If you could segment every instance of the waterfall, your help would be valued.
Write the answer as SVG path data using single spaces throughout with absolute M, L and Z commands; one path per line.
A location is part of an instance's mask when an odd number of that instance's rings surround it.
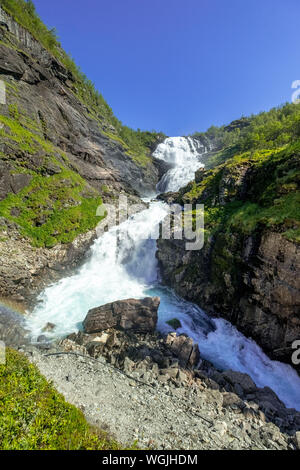
M 158 192 L 176 191 L 194 179 L 194 175 L 196 170 L 204 166 L 201 162 L 201 156 L 206 152 L 206 148 L 197 140 L 193 139 L 190 137 L 171 137 L 166 139 L 163 143 L 159 144 L 153 155 L 155 157 L 168 163 L 172 166 L 162 178 L 156 187 Z
M 300 378 L 292 367 L 269 359 L 254 341 L 245 337 L 232 325 L 224 319 L 211 319 L 197 306 L 180 298 L 172 290 L 160 285 L 157 261 L 155 257 L 156 242 L 153 236 L 159 224 L 168 212 L 165 202 L 151 202 L 149 208 L 134 215 L 118 226 L 112 228 L 93 243 L 89 260 L 73 275 L 63 279 L 44 290 L 39 297 L 39 303 L 27 320 L 27 327 L 31 330 L 33 339 L 38 336 L 47 322 L 56 323 L 56 330 L 46 335 L 59 337 L 78 330 L 89 309 L 113 301 L 132 297 L 139 298 L 149 295 L 160 295 L 161 301 L 158 313 L 158 329 L 165 334 L 173 329 L 165 322 L 174 318 L 180 319 L 181 326 L 177 333 L 186 333 L 198 343 L 202 356 L 221 370 L 230 369 L 248 373 L 259 387 L 268 386 L 273 389 L 286 405 L 300 410 Z M 173 165 L 158 185 L 158 190 L 175 191 L 193 179 L 194 173 L 201 165 L 201 156 L 206 150 L 200 143 L 190 138 L 174 137 L 165 140 L 155 151 L 155 156 Z

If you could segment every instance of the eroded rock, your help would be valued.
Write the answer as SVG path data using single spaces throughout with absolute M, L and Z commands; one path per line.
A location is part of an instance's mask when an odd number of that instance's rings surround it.
M 141 300 L 131 299 L 122 300 L 110 303 L 90 310 L 83 322 L 84 330 L 87 333 L 94 333 L 116 327 L 141 333 L 152 332 L 155 330 L 157 319 L 157 312 L 160 301 L 158 297 L 147 297 Z

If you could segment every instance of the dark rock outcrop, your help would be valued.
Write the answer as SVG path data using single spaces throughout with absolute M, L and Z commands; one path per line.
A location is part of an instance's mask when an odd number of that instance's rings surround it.
M 92 309 L 88 313 L 83 323 L 85 333 L 93 333 L 100 332 L 107 329 L 116 327 L 141 333 L 153 332 L 155 330 L 157 322 L 157 312 L 160 301 L 159 297 L 147 297 L 141 300 L 133 299 L 129 299 L 117 301 Z
M 254 215 L 248 215 L 246 207 L 255 207 L 262 212 L 277 213 L 276 205 L 285 191 L 277 177 L 295 172 L 299 164 L 299 155 L 282 153 L 277 162 L 263 157 L 261 162 L 245 158 L 237 162 L 230 162 L 213 170 L 206 171 L 202 169 L 196 172 L 195 183 L 191 183 L 177 193 L 168 193 L 161 198 L 171 203 L 203 203 L 208 214 L 205 225 L 207 235 L 202 250 L 186 251 L 186 241 L 172 238 L 168 240 L 159 239 L 157 256 L 164 282 L 173 287 L 183 297 L 198 304 L 202 308 L 213 315 L 224 317 L 234 324 L 247 336 L 256 340 L 271 357 L 291 364 L 293 341 L 300 339 L 300 288 L 297 274 L 300 270 L 300 251 L 298 242 L 285 234 L 297 227 L 297 221 L 290 218 L 288 202 L 282 207 L 288 215 L 275 225 L 272 217 L 265 216 L 257 223 Z M 263 194 L 261 182 L 268 178 L 268 186 Z M 235 212 L 237 206 L 237 223 L 231 215 Z M 293 192 L 298 187 L 296 182 L 291 185 Z M 244 216 L 246 223 L 242 226 Z M 261 199 L 261 207 L 257 204 Z

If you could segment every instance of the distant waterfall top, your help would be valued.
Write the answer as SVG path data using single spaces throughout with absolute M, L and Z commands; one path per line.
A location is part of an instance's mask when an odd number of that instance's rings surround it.
M 159 144 L 154 153 L 153 156 L 172 165 L 172 168 L 167 171 L 157 186 L 157 191 L 160 192 L 176 191 L 194 179 L 195 171 L 204 166 L 201 160 L 201 156 L 208 151 L 205 146 L 199 141 L 190 137 L 168 137 L 163 143 Z

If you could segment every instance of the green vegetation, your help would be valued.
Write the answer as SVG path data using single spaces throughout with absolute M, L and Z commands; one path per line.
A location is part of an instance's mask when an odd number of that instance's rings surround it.
M 222 164 L 210 170 L 201 172 L 197 181 L 191 183 L 180 191 L 180 202 L 205 203 L 205 227 L 206 237 L 217 232 L 251 234 L 261 227 L 268 227 L 280 232 L 289 240 L 300 242 L 300 193 L 299 189 L 300 177 L 300 139 L 294 143 L 280 149 L 249 151 L 233 157 Z
M 75 63 L 73 59 L 63 50 L 58 40 L 55 29 L 48 29 L 39 17 L 31 0 L 0 0 L 0 4 L 19 24 L 25 28 L 70 72 L 73 82 L 72 89 L 76 96 L 88 107 L 90 115 L 98 121 L 101 130 L 111 138 L 118 141 L 127 151 L 128 156 L 141 166 L 147 166 L 151 161 L 149 154 L 156 142 L 166 137 L 163 133 L 154 131 L 150 132 L 138 130 L 136 131 L 122 124 L 122 122 L 115 117 L 112 110 L 103 97 L 96 89 L 94 85 L 85 75 Z
M 0 215 L 17 224 L 22 234 L 30 239 L 33 245 L 51 247 L 60 242 L 65 243 L 70 242 L 79 234 L 94 228 L 101 219 L 96 214 L 97 207 L 103 202 L 97 191 L 87 185 L 78 173 L 69 168 L 66 156 L 57 148 L 38 134 L 39 129 L 37 123 L 27 118 L 24 113 L 20 113 L 15 105 L 11 105 L 10 110 L 11 117 L 0 116 L 0 121 L 4 126 L 0 131 L 1 141 L 11 148 L 13 155 L 0 154 L 0 158 L 9 161 L 13 168 L 11 174 L 20 174 L 24 173 L 30 176 L 28 184 L 16 194 L 11 192 L 0 203 Z
M 5 365 L 0 365 L 0 450 L 114 450 L 121 449 L 120 445 L 108 437 L 106 433 L 92 428 L 87 424 L 81 411 L 66 402 L 63 396 L 56 391 L 39 372 L 37 368 L 28 361 L 25 356 L 11 349 L 7 349 Z
M 275 149 L 296 141 L 300 138 L 300 104 L 286 103 L 288 104 L 274 108 L 267 112 L 263 112 L 257 115 L 242 118 L 233 122 L 227 126 L 216 127 L 212 126 L 205 132 L 197 132 L 193 136 L 200 139 L 204 143 L 212 142 L 217 150 L 208 157 L 206 164 L 206 168 L 212 168 L 217 165 L 238 154 L 248 151 L 253 152 L 264 149 Z

